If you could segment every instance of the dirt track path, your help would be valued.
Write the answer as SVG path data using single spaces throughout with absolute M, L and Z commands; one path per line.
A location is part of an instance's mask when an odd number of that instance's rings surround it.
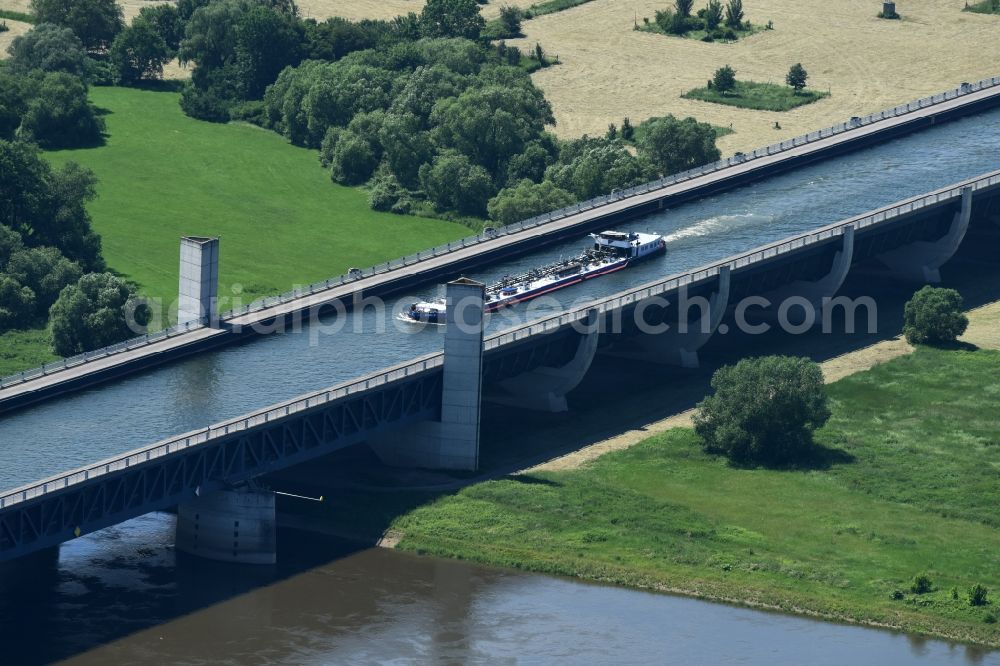
M 607 453 L 627 448 L 649 437 L 677 427 L 689 427 L 693 424 L 694 408 L 628 431 L 522 471 L 526 473 L 574 469 Z M 831 359 L 820 364 L 826 381 L 830 383 L 911 352 L 913 348 L 901 337 L 896 337 Z M 970 322 L 968 330 L 961 340 L 986 349 L 1000 349 L 1000 300 L 967 312 Z

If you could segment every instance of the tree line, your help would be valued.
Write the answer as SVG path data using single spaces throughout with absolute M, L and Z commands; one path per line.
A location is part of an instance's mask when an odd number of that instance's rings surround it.
M 93 173 L 71 162 L 55 170 L 41 156 L 37 146 L 23 141 L 0 140 L 0 333 L 50 323 L 54 352 L 66 356 L 103 346 L 137 335 L 126 324 L 126 311 L 132 312 L 136 322 L 142 325 L 148 322 L 149 312 L 136 301 L 135 288 L 105 270 L 100 238 L 93 230 L 85 205 L 95 194 Z

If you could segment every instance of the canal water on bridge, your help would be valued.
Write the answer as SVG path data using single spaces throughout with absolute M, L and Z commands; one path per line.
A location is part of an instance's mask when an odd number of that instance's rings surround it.
M 279 530 L 280 563 L 275 570 L 174 559 L 172 515 L 151 514 L 63 545 L 57 561 L 20 563 L 22 570 L 0 568 L 0 641 L 4 664 L 39 664 L 67 658 L 67 664 L 102 666 L 111 663 L 200 664 L 473 663 L 550 663 L 838 665 L 972 664 L 998 666 L 1000 653 L 911 636 L 675 597 L 373 549 L 356 551 L 324 537 Z
M 217 350 L 0 418 L 0 489 L 7 489 L 136 448 L 162 438 L 188 431 L 440 349 L 443 341 L 439 327 L 418 328 L 395 320 L 393 311 L 377 312 L 370 308 L 307 330 L 263 337 L 245 345 Z M 535 318 L 555 312 L 560 305 L 586 301 L 682 270 L 688 269 L 983 173 L 1000 167 L 1000 114 L 999 110 L 937 126 L 881 145 L 813 165 L 726 193 L 680 206 L 629 224 L 627 229 L 656 231 L 667 236 L 668 256 L 555 293 L 548 303 L 536 302 L 517 307 L 489 322 L 493 331 L 513 324 L 510 315 Z M 470 276 L 487 281 L 578 253 L 589 243 L 582 237 L 513 261 L 483 268 Z M 396 309 L 416 299 L 434 296 L 436 287 L 398 299 Z M 321 332 L 327 325 L 337 333 Z

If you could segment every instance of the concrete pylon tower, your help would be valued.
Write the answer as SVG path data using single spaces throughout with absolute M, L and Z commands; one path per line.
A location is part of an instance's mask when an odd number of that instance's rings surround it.
M 178 324 L 193 322 L 213 323 L 217 315 L 219 238 L 189 236 L 181 238 L 180 251 L 180 267 L 178 312 L 177 316 Z
M 442 374 L 442 403 L 440 420 L 421 422 L 407 426 L 404 437 L 398 431 L 372 436 L 367 442 L 383 462 L 395 466 L 411 466 L 435 469 L 478 470 L 483 361 L 483 314 L 484 284 L 463 278 L 446 284 L 446 322 Z
M 442 467 L 473 470 L 478 468 L 482 382 L 484 284 L 465 278 L 461 278 L 446 284 L 446 325 L 444 347 L 440 455 Z

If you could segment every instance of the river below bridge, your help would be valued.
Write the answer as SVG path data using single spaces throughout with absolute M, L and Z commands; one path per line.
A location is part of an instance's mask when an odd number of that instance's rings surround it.
M 0 662 L 10 666 L 68 659 L 69 664 L 102 666 L 109 663 L 204 664 L 465 663 L 592 663 L 825 665 L 1000 664 L 1000 653 L 869 628 L 849 626 L 683 598 L 408 555 L 380 549 L 353 550 L 340 541 L 279 529 L 280 563 L 277 568 L 251 568 L 176 559 L 172 546 L 174 517 L 168 514 L 151 514 L 63 545 L 56 561 L 51 556 L 0 568 Z
M 422 328 L 394 321 L 394 313 L 370 309 L 346 314 L 341 322 L 325 322 L 339 331 L 322 335 L 320 326 L 258 338 L 247 344 L 217 350 L 55 400 L 0 418 L 0 490 L 8 489 L 192 430 L 442 348 L 441 328 Z M 490 322 L 490 330 L 498 330 L 528 316 L 537 317 L 556 312 L 559 306 L 592 299 L 833 222 L 1000 167 L 1000 109 L 944 124 L 877 146 L 808 166 L 741 188 L 670 209 L 631 223 L 629 229 L 662 232 L 668 241 L 668 256 L 552 294 L 553 299 L 519 306 Z M 475 272 L 470 277 L 488 281 L 577 253 L 588 244 L 581 238 Z M 435 294 L 435 287 L 400 298 L 397 306 Z M 330 266 L 331 275 L 344 267 Z

